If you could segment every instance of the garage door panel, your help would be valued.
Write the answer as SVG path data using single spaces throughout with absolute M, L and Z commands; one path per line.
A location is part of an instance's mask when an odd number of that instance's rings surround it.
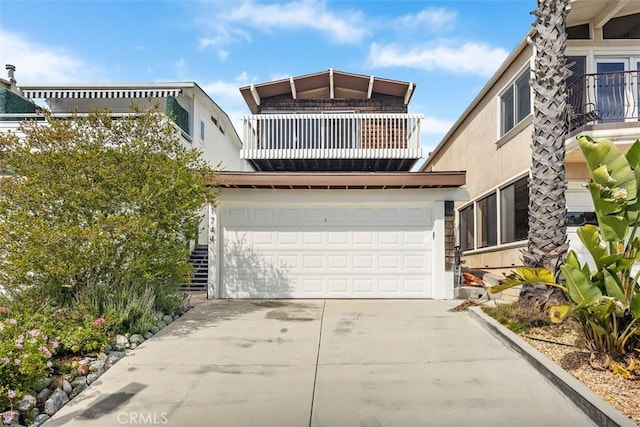
M 222 210 L 223 265 L 221 269 L 221 284 L 225 289 L 222 296 L 240 298 L 400 298 L 404 297 L 431 298 L 431 278 L 432 230 L 431 205 L 421 207 L 299 207 L 283 206 L 227 208 Z

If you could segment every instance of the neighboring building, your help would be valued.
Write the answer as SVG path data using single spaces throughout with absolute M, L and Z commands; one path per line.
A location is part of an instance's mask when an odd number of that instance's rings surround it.
M 0 131 L 17 129 L 21 120 L 35 116 L 38 104 L 52 112 L 55 117 L 67 117 L 74 113 L 85 114 L 95 110 L 108 110 L 113 116 L 132 115 L 132 104 L 143 108 L 158 104 L 159 111 L 171 117 L 183 143 L 187 146 L 201 149 L 203 158 L 213 166 L 222 170 L 239 171 L 252 171 L 251 165 L 240 157 L 241 141 L 227 114 L 194 82 L 111 84 L 55 84 L 21 85 L 17 87 L 14 75 L 15 67 L 8 65 L 9 81 L 3 80 L 0 90 Z M 201 223 L 198 244 L 207 245 L 206 209 Z
M 532 96 L 529 84 L 534 55 L 532 46 L 527 43 L 527 38 L 533 36 L 532 30 L 510 55 L 430 155 L 421 170 L 428 171 L 463 170 L 467 172 L 467 188 L 470 200 L 456 203 L 457 240 L 464 253 L 465 266 L 469 268 L 508 271 L 521 264 L 521 251 L 526 247 L 528 228 L 528 181 L 531 162 L 532 110 Z M 575 0 L 568 15 L 566 56 L 573 72 L 567 83 L 570 131 L 566 136 L 566 155 L 567 201 L 570 244 L 580 252 L 585 252 L 575 233 L 575 227 L 595 218 L 590 196 L 584 185 L 590 176 L 576 141 L 578 135 L 611 138 L 624 150 L 640 135 L 640 39 L 640 1 Z
M 168 83 L 66 84 L 19 85 L 23 97 L 46 104 L 47 108 L 55 115 L 64 116 L 75 112 L 81 114 L 96 110 L 108 110 L 113 116 L 132 114 L 131 104 L 144 108 L 157 104 L 160 112 L 165 113 L 171 117 L 180 133 L 183 141 L 186 145 L 199 148 L 203 151 L 203 157 L 214 167 L 218 165 L 223 170 L 243 171 L 252 170 L 249 164 L 240 158 L 241 142 L 227 114 L 194 82 L 172 82 Z
M 465 193 L 458 188 L 466 182 L 464 172 L 413 173 L 408 171 L 421 157 L 420 125 L 422 116 L 407 113 L 415 84 L 335 71 L 331 69 L 323 72 L 244 87 L 239 89 L 253 114 L 244 119 L 244 145 L 240 155 L 256 168 L 257 172 L 222 172 L 220 179 L 223 187 L 216 207 L 210 208 L 209 281 L 208 298 L 453 298 L 453 279 L 451 258 L 453 254 L 452 215 L 453 201 L 464 199 Z

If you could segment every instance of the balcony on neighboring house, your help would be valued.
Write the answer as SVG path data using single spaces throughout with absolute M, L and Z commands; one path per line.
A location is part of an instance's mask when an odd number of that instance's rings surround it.
M 257 170 L 270 171 L 321 170 L 326 171 L 398 171 L 410 169 L 422 154 L 420 133 L 422 116 L 415 114 L 387 113 L 364 114 L 348 113 L 323 113 L 319 114 L 261 114 L 244 117 L 244 145 L 241 151 L 241 157 L 251 162 Z
M 589 74 L 584 74 L 567 86 L 567 103 L 569 107 L 569 122 L 570 132 L 601 127 L 606 127 L 598 125 L 608 125 L 612 128 L 639 126 L 640 114 L 640 71 L 635 69 L 630 71 L 614 71 Z
M 43 113 L 0 113 L 0 132 L 7 131 L 15 132 L 19 136 L 23 136 L 19 131 L 20 123 L 24 121 L 32 121 L 43 122 L 45 121 Z M 180 126 L 173 120 L 166 116 L 165 116 L 174 128 L 184 144 L 188 147 L 192 142 L 192 137 Z M 62 120 L 68 119 L 75 115 L 72 113 L 50 113 L 52 118 Z M 108 113 L 115 120 L 128 116 L 136 115 L 136 113 Z M 76 116 L 80 117 L 89 115 L 87 113 L 75 113 Z

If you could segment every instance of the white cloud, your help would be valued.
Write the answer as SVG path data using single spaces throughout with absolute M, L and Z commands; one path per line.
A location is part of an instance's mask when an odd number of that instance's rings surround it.
M 359 43 L 369 32 L 365 24 L 362 13 L 358 11 L 347 11 L 338 15 L 328 9 L 324 1 L 305 0 L 271 3 L 263 3 L 246 0 L 232 8 L 228 7 L 231 3 L 223 3 L 225 7 L 213 14 L 212 18 L 207 19 L 197 18 L 197 24 L 203 24 L 207 29 L 207 36 L 201 37 L 198 41 L 199 48 L 220 47 L 239 42 L 251 42 L 251 36 L 248 30 L 257 30 L 267 32 L 275 30 L 282 31 L 296 31 L 310 29 L 322 33 L 335 43 L 342 44 L 352 44 Z
M 217 54 L 218 58 L 222 61 L 226 60 L 228 58 L 229 54 L 230 53 L 226 50 L 222 49 L 218 49 Z
M 428 116 L 423 119 L 421 126 L 422 132 L 425 134 L 440 135 L 444 135 L 450 129 L 454 122 L 447 120 Z
M 399 30 L 415 29 L 419 29 L 427 31 L 432 31 L 439 30 L 455 23 L 457 16 L 457 12 L 441 8 L 427 8 L 415 14 L 404 15 L 394 20 L 394 24 Z
M 48 46 L 31 41 L 20 34 L 4 31 L 0 31 L 0 60 L 3 64 L 10 63 L 16 66 L 16 79 L 19 84 L 60 83 L 97 81 L 102 72 L 99 68 L 92 65 L 62 48 Z
M 244 70 L 242 73 L 238 75 L 231 81 L 216 80 L 201 85 L 202 89 L 224 110 L 229 117 L 239 136 L 242 138 L 242 117 L 250 113 L 250 112 L 239 90 L 240 87 L 248 85 L 256 80 L 252 77 Z
M 373 68 L 392 67 L 406 67 L 420 69 L 428 71 L 442 70 L 458 74 L 470 74 L 485 77 L 491 76 L 508 55 L 507 50 L 497 47 L 492 47 L 486 44 L 475 42 L 469 42 L 456 46 L 449 42 L 440 42 L 440 44 L 407 48 L 392 44 L 383 44 L 375 43 L 371 44 L 368 61 Z

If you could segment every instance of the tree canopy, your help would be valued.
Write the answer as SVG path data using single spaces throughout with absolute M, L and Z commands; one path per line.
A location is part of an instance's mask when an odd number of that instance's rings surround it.
M 103 287 L 110 288 L 126 282 L 154 287 L 156 298 L 161 298 L 162 288 L 173 289 L 185 282 L 189 270 L 187 241 L 196 237 L 199 212 L 202 206 L 215 199 L 215 190 L 205 184 L 212 178 L 213 170 L 201 157 L 199 150 L 185 146 L 172 122 L 155 108 L 140 110 L 134 107 L 135 114 L 115 119 L 107 112 L 94 112 L 84 116 L 76 115 L 68 119 L 57 119 L 46 113 L 42 119 L 24 122 L 17 133 L 0 134 L 0 170 L 5 175 L 0 178 L 0 284 L 10 296 L 25 294 L 42 297 L 63 305 L 71 304 L 93 289 Z

